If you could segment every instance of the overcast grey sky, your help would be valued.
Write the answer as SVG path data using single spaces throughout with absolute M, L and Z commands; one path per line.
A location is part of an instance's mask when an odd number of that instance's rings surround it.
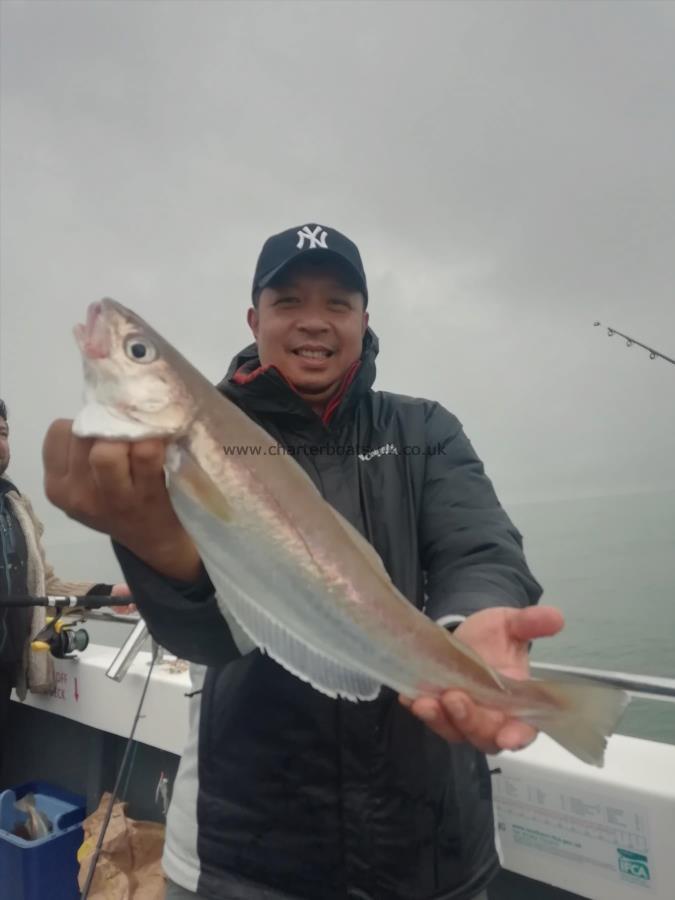
M 80 361 L 70 332 L 90 301 L 108 294 L 137 310 L 212 379 L 219 379 L 233 354 L 249 339 L 244 320 L 252 271 L 260 244 L 272 232 L 311 220 L 339 228 L 359 243 L 369 277 L 372 326 L 382 340 L 377 387 L 438 399 L 461 418 L 506 504 L 521 500 L 675 487 L 674 368 L 605 336 L 591 324 L 598 318 L 675 356 L 675 8 L 671 2 L 256 2 L 18 2 L 2 0 L 0 391 L 10 405 L 14 459 L 11 472 L 52 526 L 76 534 L 41 496 L 40 442 L 51 418 L 76 414 L 81 390 Z

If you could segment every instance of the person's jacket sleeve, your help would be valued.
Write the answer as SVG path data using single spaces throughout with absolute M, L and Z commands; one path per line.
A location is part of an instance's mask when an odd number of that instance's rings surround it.
M 57 575 L 53 567 L 47 559 L 43 543 L 44 526 L 37 516 L 30 500 L 25 494 L 20 495 L 13 495 L 14 507 L 24 510 L 30 520 L 41 565 L 44 572 L 45 590 L 48 595 L 71 595 L 78 596 L 110 593 L 112 585 L 87 581 L 76 581 L 64 579 Z M 21 521 L 26 532 L 26 520 L 21 515 Z
M 431 404 L 426 423 L 427 456 L 419 523 L 419 535 L 422 564 L 426 574 L 426 611 L 430 618 L 444 625 L 450 625 L 475 612 L 495 606 L 523 607 L 537 603 L 543 591 L 532 575 L 525 560 L 522 537 L 501 506 L 483 466 L 458 420 L 440 405 Z
M 213 586 L 204 568 L 196 583 L 188 584 L 168 579 L 148 566 L 126 548 L 114 542 L 113 547 L 134 600 L 152 636 L 160 645 L 179 657 L 205 666 L 222 666 L 242 655 L 226 621 L 218 607 Z

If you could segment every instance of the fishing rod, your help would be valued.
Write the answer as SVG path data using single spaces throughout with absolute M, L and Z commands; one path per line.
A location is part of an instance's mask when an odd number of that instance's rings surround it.
M 119 597 L 110 595 L 55 596 L 12 595 L 0 598 L 0 617 L 8 615 L 8 610 L 39 607 L 44 607 L 54 610 L 54 615 L 48 618 L 40 631 L 31 638 L 31 648 L 36 651 L 47 651 L 57 658 L 72 658 L 72 654 L 84 651 L 89 644 L 89 636 L 87 631 L 65 621 L 61 616 L 67 611 L 79 613 L 104 608 L 133 605 L 133 598 L 129 595 Z M 6 635 L 5 619 L 0 618 L 0 624 Z M 4 643 L 4 636 L 0 646 Z
M 607 334 L 609 338 L 616 334 L 626 340 L 626 346 L 630 347 L 634 345 L 641 347 L 649 353 L 649 359 L 654 360 L 660 358 L 671 364 L 675 365 L 675 359 L 674 359 L 647 345 L 611 327 L 607 327 Z M 601 325 L 600 321 L 595 321 L 594 326 L 596 327 Z
M 130 775 L 133 767 L 133 760 L 130 762 L 135 733 L 139 722 L 142 716 L 142 710 L 157 657 L 157 646 L 152 654 L 148 672 L 145 678 L 141 694 L 123 756 L 117 775 L 106 809 L 103 822 L 101 826 L 95 848 L 90 859 L 85 860 L 88 864 L 88 870 L 84 886 L 80 896 L 80 900 L 88 900 L 89 895 L 96 872 L 106 833 L 113 813 L 114 805 L 118 796 L 127 765 L 129 769 L 127 779 Z
M 0 598 L 0 611 L 4 608 L 14 608 L 45 607 L 59 609 L 71 609 L 75 608 L 87 610 L 94 610 L 108 607 L 132 605 L 134 601 L 130 595 L 119 596 L 103 595 L 66 596 L 54 595 L 42 596 L 20 595 L 13 595 Z

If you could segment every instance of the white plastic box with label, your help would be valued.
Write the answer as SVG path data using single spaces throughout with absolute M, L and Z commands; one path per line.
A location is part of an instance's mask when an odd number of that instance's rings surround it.
M 675 746 L 615 735 L 610 741 L 603 770 L 584 765 L 542 734 L 532 747 L 519 753 L 506 753 L 490 759 L 491 768 L 502 770 L 492 776 L 498 843 L 504 868 L 594 900 L 673 900 L 675 896 Z

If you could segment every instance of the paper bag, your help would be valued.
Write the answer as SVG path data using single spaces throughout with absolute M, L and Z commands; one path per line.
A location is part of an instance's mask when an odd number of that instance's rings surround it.
M 127 803 L 116 802 L 103 842 L 89 894 L 89 900 L 165 900 L 165 881 L 161 867 L 165 828 L 162 824 L 133 820 L 126 816 Z M 80 864 L 79 881 L 80 891 L 84 887 L 111 795 L 107 793 L 102 796 L 98 809 L 83 822 L 84 841 L 78 853 L 78 860 Z

